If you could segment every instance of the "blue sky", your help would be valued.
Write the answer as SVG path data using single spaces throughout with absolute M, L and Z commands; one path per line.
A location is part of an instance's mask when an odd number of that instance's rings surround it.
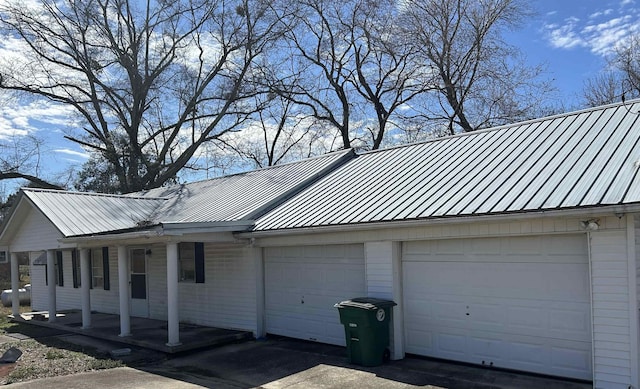
M 531 63 L 543 63 L 547 65 L 548 75 L 553 80 L 566 107 L 570 109 L 582 107 L 580 99 L 584 80 L 597 74 L 606 66 L 605 57 L 610 54 L 612 49 L 632 33 L 640 33 L 640 0 L 531 0 L 531 6 L 538 12 L 535 17 L 526 22 L 523 29 L 512 34 L 507 39 L 512 43 L 520 47 Z
M 547 65 L 547 77 L 552 78 L 566 109 L 581 108 L 580 95 L 584 80 L 595 75 L 604 68 L 606 57 L 617 44 L 633 33 L 640 33 L 640 0 L 530 0 L 531 7 L 538 13 L 525 22 L 522 29 L 506 36 L 509 42 L 519 47 L 532 64 L 542 63 Z M 87 155 L 81 148 L 63 138 L 63 130 L 73 116 L 71 109 L 46 103 L 28 103 L 5 99 L 0 107 L 0 138 L 5 140 L 12 137 L 34 134 L 46 141 L 43 170 L 39 173 L 50 179 L 60 178 L 68 166 L 78 166 L 86 161 Z M 0 55 L 7 55 L 9 48 L 0 46 Z M 2 193 L 2 184 L 0 184 L 0 198 Z

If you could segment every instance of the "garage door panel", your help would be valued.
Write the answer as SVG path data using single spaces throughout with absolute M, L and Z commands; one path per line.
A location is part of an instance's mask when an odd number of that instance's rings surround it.
M 591 334 L 591 324 L 589 310 L 589 304 L 585 303 L 580 305 L 575 305 L 568 307 L 550 310 L 549 335 L 559 338 L 565 338 L 570 339 L 575 338 L 584 340 L 590 338 Z
M 265 250 L 265 294 L 266 328 L 268 333 L 333 344 L 344 345 L 344 328 L 339 321 L 339 315 L 333 304 L 340 301 L 365 294 L 364 253 L 362 245 L 337 245 L 335 246 L 317 246 L 269 248 Z
M 429 262 L 411 262 L 406 264 L 404 271 L 407 276 L 404 289 L 411 293 L 414 287 L 421 293 L 430 293 L 445 295 L 474 295 L 480 292 L 483 297 L 502 297 L 506 295 L 514 298 L 544 300 L 589 301 L 588 264 L 551 264 L 521 263 L 512 264 L 504 263 L 465 263 Z M 499 288 L 495 287 L 496 281 L 500 283 Z M 464 290 L 460 289 L 459 285 L 465 285 Z M 451 283 L 452 279 L 456 279 L 456 283 Z
M 589 271 L 585 236 L 578 235 L 454 240 L 421 242 L 408 242 L 403 245 L 403 278 L 406 352 L 474 363 L 491 363 L 495 366 L 583 379 L 591 379 L 591 336 Z M 480 259 L 477 251 L 492 252 L 496 260 L 487 262 L 485 257 Z
M 558 236 L 531 236 L 500 238 L 451 239 L 427 241 L 417 241 L 405 242 L 403 246 L 403 261 L 422 261 L 430 257 L 437 261 L 470 262 L 482 262 L 486 261 L 493 262 L 531 262 L 574 263 L 583 263 L 588 254 L 584 236 L 578 235 L 562 235 Z

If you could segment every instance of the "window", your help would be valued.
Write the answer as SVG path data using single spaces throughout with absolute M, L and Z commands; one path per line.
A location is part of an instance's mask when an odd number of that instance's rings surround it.
M 179 244 L 178 278 L 180 282 L 187 282 L 204 283 L 204 244 L 200 242 L 185 242 Z
M 105 290 L 110 290 L 109 274 L 108 247 L 102 247 L 104 248 L 90 250 L 91 274 L 91 288 L 101 288 Z

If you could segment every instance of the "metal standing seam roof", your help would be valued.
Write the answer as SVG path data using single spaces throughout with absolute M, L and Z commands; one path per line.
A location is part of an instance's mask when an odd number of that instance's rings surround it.
M 391 221 L 542 211 L 640 202 L 640 100 L 549 117 L 497 128 L 449 137 L 423 143 L 364 153 L 332 172 L 291 199 L 257 220 L 254 231 Z
M 65 237 L 90 235 L 128 230 L 166 223 L 201 223 L 250 221 L 300 189 L 318 177 L 353 157 L 353 150 L 344 150 L 305 160 L 208 180 L 124 195 L 112 195 L 28 188 L 23 188 L 22 192 L 61 232 Z
M 28 188 L 23 188 L 22 192 L 60 231 L 65 237 L 103 233 L 108 231 L 123 230 L 135 228 L 148 219 L 149 215 L 167 199 L 157 198 L 146 198 L 126 196 L 63 191 Z
M 278 202 L 309 182 L 354 156 L 352 150 L 343 150 L 306 160 L 256 170 L 177 186 L 154 189 L 143 194 L 147 196 L 169 198 L 153 213 L 152 219 L 162 223 L 186 223 L 227 222 L 251 219 L 258 216 L 271 205 Z

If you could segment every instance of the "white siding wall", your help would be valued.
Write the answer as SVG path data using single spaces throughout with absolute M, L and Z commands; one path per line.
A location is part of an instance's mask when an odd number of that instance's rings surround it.
M 626 230 L 596 231 L 590 233 L 592 291 L 593 332 L 594 346 L 594 388 L 617 388 L 626 389 L 637 380 L 631 377 L 633 361 L 636 361 L 636 356 L 631 356 L 631 337 L 629 304 L 627 243 Z
M 389 299 L 393 299 L 393 263 L 392 259 L 394 255 L 394 247 L 393 242 L 370 242 L 365 245 L 365 266 L 367 294 L 370 297 Z
M 39 211 L 31 210 L 25 218 L 19 229 L 15 233 L 15 237 L 10 244 L 10 251 L 17 252 L 43 250 L 56 248 L 61 246 L 57 239 L 63 238 L 60 233 Z
M 91 309 L 99 312 L 115 314 L 119 314 L 119 295 L 118 290 L 119 284 L 118 279 L 117 256 L 117 247 L 113 246 L 109 246 L 109 270 L 110 290 L 105 290 L 102 288 L 97 288 L 91 289 L 90 293 Z M 77 306 L 79 310 L 81 306 L 80 295 L 78 294 Z M 69 263 L 71 260 L 69 256 Z
M 56 286 L 56 309 L 59 310 L 80 309 L 81 307 L 80 298 L 81 300 L 80 289 L 73 287 L 73 279 L 71 254 L 71 250 L 63 250 L 63 270 L 64 286 Z
M 200 284 L 179 282 L 179 313 L 181 322 L 186 322 L 202 325 L 233 329 L 256 331 L 256 296 L 255 263 L 251 248 L 243 246 L 218 245 L 205 242 L 205 283 Z M 166 246 L 154 244 L 148 270 L 150 317 L 165 320 L 167 316 L 166 259 Z
M 91 309 L 99 312 L 117 314 L 119 313 L 117 269 L 117 251 L 116 247 L 109 247 L 109 262 L 110 290 L 106 291 L 101 288 L 91 289 L 90 293 L 91 305 Z M 73 275 L 71 254 L 71 250 L 63 250 L 63 268 L 64 286 L 56 286 L 56 306 L 57 310 L 81 309 L 81 288 L 73 288 Z M 35 266 L 31 265 L 32 303 L 32 309 L 37 310 L 48 310 L 47 290 L 45 272 L 46 267 L 42 265 Z M 42 254 L 42 252 L 32 252 L 30 256 L 33 264 L 33 260 Z
M 256 331 L 256 314 L 255 263 L 248 247 L 226 246 L 218 246 L 211 244 L 205 244 L 205 284 L 185 283 L 180 283 L 180 316 L 183 321 L 199 324 L 225 328 Z
M 163 244 L 155 244 L 149 247 L 152 252 L 147 264 L 148 301 L 149 305 L 149 316 L 156 319 L 167 320 L 167 289 L 166 266 L 166 246 Z
M 240 246 L 223 246 L 212 244 L 205 244 L 205 284 L 179 283 L 180 321 L 225 328 L 255 331 L 257 321 L 256 304 L 255 256 L 251 248 Z M 166 261 L 166 247 L 163 243 L 147 246 L 153 251 L 148 261 L 149 313 L 151 318 L 166 320 L 167 316 Z M 106 291 L 101 288 L 91 289 L 91 309 L 99 312 L 119 314 L 117 247 L 111 246 L 109 250 L 110 290 Z M 64 287 L 57 286 L 57 310 L 81 309 L 81 297 L 79 288 L 73 288 L 73 280 L 71 251 L 63 250 L 63 265 Z M 32 282 L 32 305 L 34 310 L 47 310 L 47 290 L 45 284 L 45 266 L 31 266 Z M 42 252 L 33 252 L 32 260 L 38 257 Z
M 364 246 L 366 282 L 367 296 L 392 300 L 397 304 L 392 310 L 392 321 L 390 327 L 391 359 L 396 360 L 404 358 L 404 336 L 402 290 L 401 246 L 400 242 L 367 242 Z

